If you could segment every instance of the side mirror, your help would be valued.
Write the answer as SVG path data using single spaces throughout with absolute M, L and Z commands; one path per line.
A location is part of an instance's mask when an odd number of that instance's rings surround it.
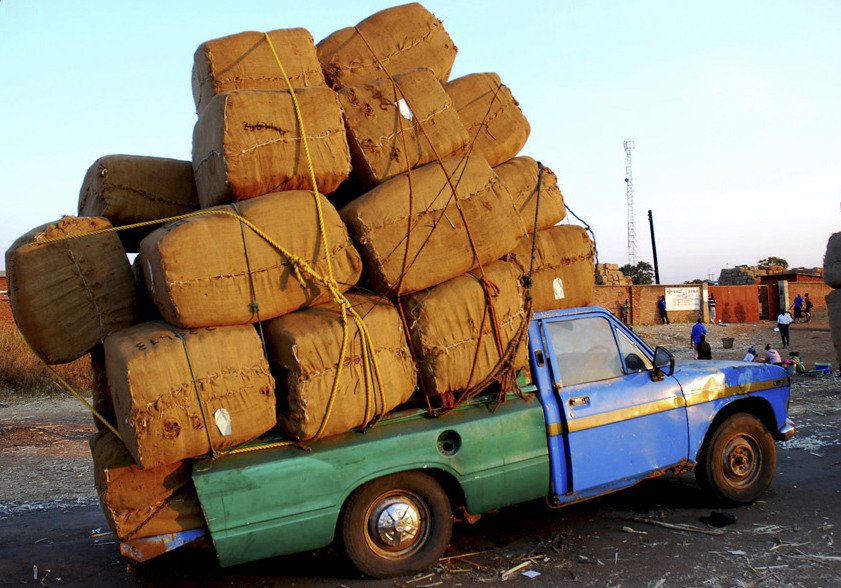
M 654 368 L 652 372 L 652 380 L 661 380 L 665 376 L 670 376 L 674 373 L 675 361 L 674 357 L 670 351 L 662 347 L 658 346 L 655 350 L 654 359 Z

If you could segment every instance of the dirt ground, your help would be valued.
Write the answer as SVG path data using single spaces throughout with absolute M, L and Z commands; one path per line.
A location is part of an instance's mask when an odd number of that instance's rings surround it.
M 653 508 L 647 518 L 666 512 L 674 521 L 698 524 L 693 518 L 708 512 L 691 478 L 656 480 L 616 496 L 551 514 L 553 524 L 542 505 L 524 505 L 493 514 L 472 527 L 460 527 L 448 554 L 482 552 L 479 557 L 446 560 L 431 577 L 405 586 L 462 585 L 500 580 L 500 573 L 514 566 L 511 550 L 540 551 L 531 568 L 543 570 L 543 579 L 532 584 L 553 585 L 560 579 L 585 585 L 718 586 L 782 585 L 829 586 L 841 573 L 841 557 L 834 553 L 833 532 L 841 517 L 822 511 L 839 505 L 839 459 L 838 419 L 841 414 L 841 384 L 826 317 L 818 315 L 810 324 L 793 325 L 790 349 L 799 351 L 810 369 L 816 361 L 832 363 L 833 375 L 821 377 L 792 376 L 792 413 L 800 432 L 792 441 L 780 445 L 779 478 L 767 502 L 739 511 L 742 530 L 729 534 L 729 543 L 716 547 L 722 539 L 691 533 L 682 534 L 626 519 Z M 105 525 L 95 495 L 88 439 L 95 431 L 92 419 L 78 399 L 67 397 L 24 401 L 7 392 L 0 394 L 0 542 L 9 566 L 22 566 L 41 548 L 72 558 L 77 549 L 97 545 L 85 573 L 106 574 L 118 585 L 130 576 L 135 584 L 156 585 L 175 571 L 166 560 L 136 571 L 117 555 L 115 544 L 99 547 L 99 540 L 88 537 L 94 525 Z M 216 568 L 211 552 L 200 557 L 201 572 L 190 564 L 191 579 L 184 578 L 183 585 L 282 584 L 333 586 L 345 582 L 347 572 L 321 569 L 323 554 L 295 556 L 281 560 L 284 571 L 260 564 L 230 573 Z M 714 359 L 741 359 L 749 345 L 779 344 L 771 322 L 707 326 Z M 641 327 L 635 329 L 648 343 L 670 348 L 678 359 L 692 357 L 689 342 L 690 323 Z M 695 556 L 689 569 L 666 570 L 662 584 L 644 564 L 629 562 L 610 571 L 627 556 L 630 543 L 638 544 L 636 557 L 676 557 L 701 545 L 706 551 Z M 18 530 L 32 527 L 32 544 L 12 554 Z M 765 539 L 774 541 L 767 556 L 749 551 Z M 606 549 L 621 540 L 622 550 L 602 556 L 593 550 Z M 60 529 L 67 534 L 66 545 L 51 537 Z M 722 337 L 735 338 L 733 349 L 723 349 Z M 39 585 L 72 585 L 65 571 L 65 582 L 43 582 Z M 732 566 L 748 552 L 748 567 Z M 24 579 L 26 572 L 15 569 L 16 578 Z M 291 574 L 285 581 L 273 574 Z M 30 579 L 14 583 L 40 584 Z M 549 530 L 561 524 L 562 533 Z M 802 508 L 801 520 L 793 507 Z

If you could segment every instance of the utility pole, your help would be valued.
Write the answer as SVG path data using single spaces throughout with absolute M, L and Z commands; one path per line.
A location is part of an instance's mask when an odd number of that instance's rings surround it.
M 637 254 L 636 235 L 634 221 L 633 187 L 632 166 L 631 151 L 634 147 L 634 141 L 627 140 L 623 143 L 626 154 L 626 174 L 625 178 L 627 199 L 627 223 L 628 265 L 635 266 L 637 262 Z

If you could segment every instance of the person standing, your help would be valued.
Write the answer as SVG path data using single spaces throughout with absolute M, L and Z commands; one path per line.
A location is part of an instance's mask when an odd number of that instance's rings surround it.
M 696 348 L 697 352 L 697 359 L 702 360 L 712 360 L 711 349 L 710 344 L 706 340 L 704 334 L 701 334 L 699 342 Z
M 801 318 L 802 309 L 803 305 L 803 299 L 798 292 L 791 307 L 794 311 L 793 316 L 794 320 L 797 320 Z
M 658 300 L 657 305 L 662 323 L 663 324 L 670 324 L 666 306 L 665 296 L 660 296 Z
M 786 311 L 782 309 L 777 318 L 777 325 L 782 341 L 782 347 L 785 348 L 790 345 L 790 329 L 789 325 L 793 322 L 793 317 Z
M 706 329 L 703 323 L 703 318 L 699 316 L 697 320 L 691 331 L 690 342 L 690 347 L 695 349 L 699 354 L 700 352 L 698 348 L 701 341 L 702 336 L 706 336 Z
M 716 300 L 714 294 L 710 293 L 708 300 L 709 315 L 711 324 L 714 324 L 716 319 Z
M 811 313 L 813 306 L 813 304 L 810 298 L 808 293 L 805 293 L 804 303 L 804 307 L 805 317 L 808 323 L 811 318 Z
M 629 303 L 629 299 L 626 299 L 624 303 L 620 307 L 620 319 L 625 325 L 629 325 L 629 312 L 630 308 Z

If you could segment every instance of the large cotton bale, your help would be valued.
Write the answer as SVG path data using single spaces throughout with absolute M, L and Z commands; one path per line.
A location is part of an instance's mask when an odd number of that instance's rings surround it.
M 521 272 L 514 264 L 498 261 L 485 267 L 485 277 L 490 287 L 485 290 L 478 276 L 478 271 L 463 275 L 427 290 L 406 297 L 406 310 L 414 347 L 425 392 L 432 397 L 440 397 L 475 386 L 489 375 L 501 357 L 496 341 L 495 330 L 488 306 L 489 299 L 496 312 L 499 335 L 504 351 L 528 317 L 525 312 L 523 292 L 520 282 Z M 514 358 L 513 369 L 527 368 L 528 363 L 527 343 L 525 337 Z
M 832 234 L 828 241 L 823 263 L 823 278 L 825 283 L 836 289 L 841 288 L 841 232 Z
M 354 27 L 349 27 L 336 31 L 317 44 L 317 53 L 327 81 L 334 88 L 344 87 L 388 77 L 385 70 L 392 75 L 418 67 L 428 67 L 434 72 L 437 79 L 444 82 L 448 79 L 455 57 L 457 49 L 440 21 L 417 2 L 387 9 L 369 16 Z
M 436 159 L 464 153 L 469 141 L 467 132 L 444 89 L 429 68 L 419 68 L 395 75 L 396 86 L 388 79 L 348 87 L 339 91 L 339 99 L 344 111 L 349 146 L 355 175 L 361 183 L 368 186 L 382 182 L 401 173 Z
M 167 218 L 191 212 L 199 208 L 198 200 L 191 162 L 157 157 L 125 155 L 107 155 L 96 160 L 87 171 L 79 194 L 78 211 L 80 216 L 99 216 L 107 218 L 115 227 Z M 153 226 L 120 231 L 119 235 L 127 252 L 138 252 L 139 241 L 158 226 Z
M 126 541 L 204 527 L 204 520 L 200 504 L 191 480 L 191 464 L 185 460 L 146 469 L 137 466 L 120 440 L 111 431 L 100 431 L 89 440 L 94 463 L 94 476 L 96 488 L 102 508 L 109 526 L 120 541 Z
M 536 243 L 532 289 L 533 311 L 542 311 L 587 306 L 593 304 L 595 279 L 593 245 L 584 227 L 572 225 L 559 225 L 539 231 L 536 235 Z M 529 273 L 532 247 L 532 237 L 528 235 L 506 259 L 516 264 L 522 273 Z
M 233 327 L 180 330 L 160 321 L 133 326 L 111 335 L 105 341 L 106 372 L 117 419 L 117 427 L 123 442 L 136 463 L 146 469 L 231 448 L 256 438 L 276 424 L 274 382 L 263 354 L 261 341 L 254 327 L 247 325 Z
M 540 204 L 536 228 L 538 230 L 549 228 L 564 219 L 566 215 L 566 210 L 563 196 L 557 184 L 557 177 L 551 169 L 544 167 L 541 176 L 537 163 L 533 158 L 526 156 L 520 156 L 494 167 L 494 171 L 509 191 L 519 214 L 526 228 L 531 234 L 535 229 L 535 209 L 537 205 L 537 193 L 538 181 L 540 177 Z
M 127 256 L 115 232 L 82 236 L 93 231 L 110 229 L 111 225 L 105 217 L 78 218 L 67 216 L 58 221 L 40 226 L 17 239 L 8 250 L 5 258 L 11 307 L 17 325 L 26 340 L 36 353 L 49 364 L 68 363 L 86 354 L 109 334 L 134 323 L 136 314 L 135 286 Z
M 193 165 L 199 200 L 203 208 L 227 202 L 238 201 L 278 191 L 314 189 L 302 141 L 307 140 L 318 190 L 325 195 L 333 192 L 350 174 L 350 159 L 341 108 L 336 93 L 326 87 L 313 87 L 296 90 L 295 94 L 299 105 L 306 135 L 302 136 L 291 93 L 285 90 L 236 90 L 216 95 L 201 112 L 193 134 Z
M 274 319 L 263 324 L 270 361 L 278 381 L 277 396 L 279 425 L 288 436 L 301 441 L 333 435 L 363 426 L 408 400 L 416 387 L 417 373 L 397 309 L 386 299 L 359 293 L 349 293 L 347 297 L 356 313 L 361 316 L 369 333 L 383 388 L 378 388 L 371 371 L 367 376 L 372 384 L 366 388 L 366 366 L 362 348 L 362 337 L 355 321 L 348 320 L 348 345 L 332 407 L 328 416 L 327 408 L 339 363 L 343 332 L 340 308 L 334 303 L 317 306 Z
M 247 89 L 280 90 L 288 87 L 271 47 L 262 32 L 248 31 L 207 41 L 201 44 L 195 52 L 192 74 L 192 88 L 197 113 L 201 111 L 215 95 L 232 90 Z M 304 28 L 277 29 L 267 33 L 292 87 L 296 89 L 324 85 L 325 81 L 311 34 Z
M 523 225 L 506 188 L 482 158 L 447 158 L 443 164 L 456 188 L 457 200 L 453 194 L 444 171 L 439 163 L 432 163 L 411 172 L 411 189 L 409 174 L 403 174 L 381 185 L 345 206 L 340 213 L 365 259 L 367 278 L 378 292 L 406 294 L 430 287 L 465 273 L 480 264 L 488 263 L 511 251 L 526 233 Z M 474 253 L 469 234 L 475 246 Z
M 530 126 L 518 103 L 507 86 L 501 83 L 497 73 L 475 73 L 458 78 L 447 83 L 444 87 L 470 137 L 469 154 L 484 157 L 492 167 L 496 166 L 516 156 L 525 144 L 530 133 Z
M 281 251 L 230 214 L 208 214 L 179 221 L 158 229 L 142 242 L 141 261 L 147 285 L 158 309 L 167 322 L 182 327 L 237 325 L 265 320 L 299 309 L 331 300 L 328 289 L 304 273 L 300 282 L 286 253 L 300 258 L 322 276 L 329 275 L 325 249 L 322 244 L 315 198 L 312 192 L 288 191 L 264 196 L 239 203 L 236 207 L 224 206 L 212 209 L 232 214 L 236 210 L 285 251 Z M 334 276 L 341 290 L 347 290 L 358 281 L 363 265 L 337 212 L 323 196 L 319 196 Z

